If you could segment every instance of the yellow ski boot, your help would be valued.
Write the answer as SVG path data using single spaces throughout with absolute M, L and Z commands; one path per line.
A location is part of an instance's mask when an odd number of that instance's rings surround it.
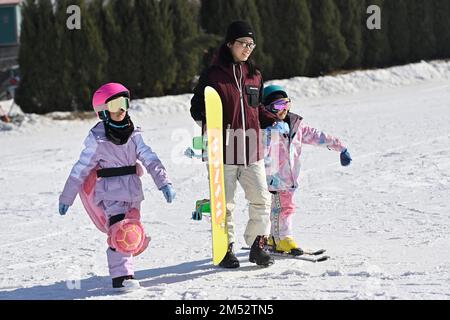
M 287 253 L 291 255 L 298 256 L 303 254 L 303 250 L 299 248 L 299 247 L 295 241 L 292 237 L 288 237 L 278 240 L 280 241 L 275 241 L 274 237 L 272 236 L 271 235 L 268 242 L 268 246 L 272 248 L 274 252 Z

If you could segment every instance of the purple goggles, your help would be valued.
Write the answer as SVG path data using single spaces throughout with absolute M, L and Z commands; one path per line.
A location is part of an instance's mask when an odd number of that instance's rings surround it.
M 282 111 L 287 109 L 291 106 L 290 105 L 291 100 L 288 98 L 284 98 L 275 101 L 269 105 L 271 111 L 276 112 Z

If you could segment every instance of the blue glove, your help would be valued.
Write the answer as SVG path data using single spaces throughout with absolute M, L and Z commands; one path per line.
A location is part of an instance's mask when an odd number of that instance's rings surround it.
M 168 184 L 166 185 L 160 189 L 163 192 L 164 196 L 165 197 L 167 202 L 170 203 L 175 199 L 176 193 L 172 187 L 171 184 Z
M 270 177 L 270 181 L 269 185 L 275 188 L 278 188 L 280 184 L 280 180 L 278 174 L 276 175 L 274 175 Z
M 69 208 L 69 205 L 63 204 L 64 203 L 59 203 L 59 211 L 60 215 L 65 215 L 67 212 Z
M 273 127 L 272 125 L 271 129 L 279 130 L 280 134 L 288 134 L 290 131 L 289 125 L 285 122 L 283 121 L 279 121 L 281 122 L 277 122 Z
M 347 166 L 351 164 L 352 159 L 347 149 L 346 149 L 342 151 L 340 155 L 340 161 L 342 166 Z

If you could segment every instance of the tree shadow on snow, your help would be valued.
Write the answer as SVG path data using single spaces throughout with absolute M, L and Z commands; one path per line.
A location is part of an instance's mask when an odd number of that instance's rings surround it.
M 98 297 L 109 295 L 121 295 L 111 289 L 111 278 L 108 276 L 95 276 L 88 278 L 79 280 L 78 282 L 72 281 L 61 281 L 48 285 L 41 285 L 25 288 L 20 288 L 9 291 L 0 291 L 0 300 L 57 300 L 82 299 Z M 211 259 L 204 259 L 196 261 L 187 262 L 176 265 L 146 270 L 136 271 L 135 276 L 140 282 L 142 287 L 146 288 L 162 284 L 171 284 L 195 279 L 219 272 L 228 270 L 217 267 L 212 264 Z

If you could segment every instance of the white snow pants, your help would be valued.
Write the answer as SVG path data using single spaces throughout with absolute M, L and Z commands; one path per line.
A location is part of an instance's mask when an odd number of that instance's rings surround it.
M 268 190 L 266 179 L 266 174 L 263 159 L 258 162 L 251 164 L 246 167 L 242 165 L 224 165 L 224 178 L 227 214 L 227 222 L 229 239 L 229 243 L 235 242 L 235 227 L 234 222 L 235 196 L 238 181 L 245 193 L 245 197 L 249 202 L 249 219 L 244 234 L 244 238 L 247 245 L 251 247 L 257 235 L 269 235 L 271 226 L 270 218 L 271 206 L 271 195 Z
M 108 247 L 107 252 L 107 258 L 110 275 L 113 278 L 130 275 L 134 275 L 133 258 L 132 254 L 125 254 Z M 100 204 L 105 212 L 109 221 L 113 217 L 118 215 L 127 213 L 131 208 L 136 208 L 140 211 L 140 202 L 133 203 L 118 201 L 111 201 L 103 200 Z

